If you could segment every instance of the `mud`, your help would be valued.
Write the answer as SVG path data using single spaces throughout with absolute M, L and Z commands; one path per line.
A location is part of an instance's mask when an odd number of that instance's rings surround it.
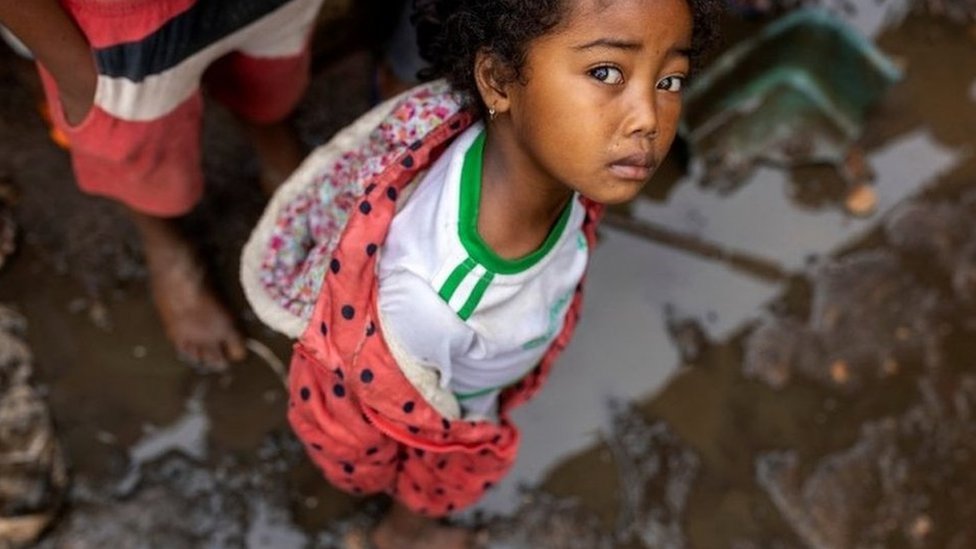
M 976 382 L 972 365 L 976 230 L 971 186 L 976 179 L 976 121 L 974 40 L 967 3 L 937 3 L 912 11 L 888 2 L 858 4 L 865 31 L 907 71 L 872 118 L 862 143 L 880 198 L 877 215 L 853 221 L 842 214 L 836 176 L 815 170 L 761 171 L 730 196 L 712 196 L 674 157 L 662 182 L 620 216 L 630 222 L 649 216 L 667 230 L 630 230 L 625 223 L 604 228 L 581 331 L 544 395 L 518 412 L 526 436 L 521 457 L 507 484 L 494 488 L 481 508 L 460 518 L 490 547 L 662 547 L 717 548 L 976 547 L 973 523 Z M 20 510 L 61 509 L 40 547 L 341 547 L 348 535 L 368 529 L 384 511 L 384 499 L 357 500 L 325 485 L 286 428 L 281 379 L 257 356 L 221 375 L 196 373 L 177 361 L 161 333 L 144 287 L 145 274 L 132 228 L 116 206 L 75 192 L 66 155 L 50 143 L 36 111 L 30 71 L 5 50 L 0 53 L 0 192 L 14 208 L 0 211 L 0 251 L 21 244 L 0 270 L 0 302 L 13 305 L 26 320 L 4 324 L 2 350 L 33 369 L 30 405 L 19 409 L 23 434 L 51 433 L 43 426 L 52 418 L 71 473 L 70 490 L 64 495 L 55 459 L 36 456 L 31 469 L 8 477 L 0 462 L 0 501 L 15 491 Z M 210 104 L 204 134 L 208 195 L 185 225 L 214 267 L 215 281 L 252 337 L 285 360 L 290 344 L 257 325 L 244 303 L 235 278 L 237 255 L 264 203 L 257 189 L 257 164 L 231 116 Z M 296 120 L 308 146 L 321 142 L 368 107 L 372 65 L 368 53 L 320 53 L 312 88 Z M 736 21 L 728 36 L 749 35 L 761 21 Z
M 0 547 L 19 546 L 32 542 L 54 519 L 64 498 L 68 482 L 65 461 L 61 446 L 56 436 L 51 416 L 42 391 L 33 383 L 32 355 L 23 337 L 27 327 L 24 318 L 14 310 L 0 304 Z

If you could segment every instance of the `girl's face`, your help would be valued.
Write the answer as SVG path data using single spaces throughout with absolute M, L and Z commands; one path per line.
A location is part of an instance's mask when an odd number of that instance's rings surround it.
M 541 185 L 564 185 L 600 203 L 613 204 L 632 199 L 650 179 L 672 145 L 682 106 L 682 93 L 690 68 L 688 51 L 691 45 L 692 15 L 686 0 L 577 0 L 565 22 L 548 34 L 536 39 L 528 49 L 523 82 L 507 84 L 499 105 L 510 119 L 510 130 L 518 145 L 529 173 L 521 174 Z

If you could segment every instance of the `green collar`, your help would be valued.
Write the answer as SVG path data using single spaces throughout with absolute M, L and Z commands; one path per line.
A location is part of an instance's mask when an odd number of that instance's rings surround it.
M 539 262 L 558 242 L 566 226 L 572 207 L 572 200 L 567 204 L 549 235 L 538 249 L 518 259 L 509 260 L 500 257 L 483 241 L 478 232 L 478 225 L 482 178 L 483 155 L 486 133 L 482 131 L 474 141 L 466 153 L 461 173 L 459 218 L 458 229 L 460 239 L 469 256 L 490 271 L 500 274 L 515 274 L 525 271 Z

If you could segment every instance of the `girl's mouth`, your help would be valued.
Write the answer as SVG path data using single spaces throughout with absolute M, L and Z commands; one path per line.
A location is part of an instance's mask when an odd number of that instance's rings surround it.
M 651 156 L 643 154 L 635 154 L 616 160 L 609 164 L 609 169 L 612 174 L 621 179 L 640 181 L 646 181 L 653 172 L 655 164 Z

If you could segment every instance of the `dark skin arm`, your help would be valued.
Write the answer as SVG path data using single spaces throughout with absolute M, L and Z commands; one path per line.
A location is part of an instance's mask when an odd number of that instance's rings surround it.
M 85 37 L 77 26 L 56 0 L 0 0 L 0 22 L 22 41 L 32 52 L 37 60 L 50 72 L 58 87 L 66 119 L 71 124 L 78 124 L 91 108 L 96 86 L 97 74 L 90 47 Z

